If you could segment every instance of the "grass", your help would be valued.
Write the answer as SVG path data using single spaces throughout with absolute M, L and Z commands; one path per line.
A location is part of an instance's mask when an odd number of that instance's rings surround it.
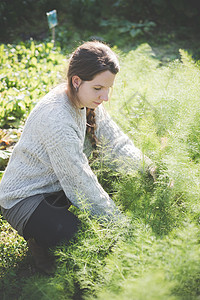
M 52 250 L 57 258 L 57 270 L 54 276 L 46 277 L 36 271 L 24 240 L 1 218 L 1 233 L 0 237 L 1 257 L 1 277 L 0 294 L 2 299 L 86 299 L 183 300 L 200 300 L 200 229 L 200 186 L 199 181 L 200 175 L 199 160 L 200 156 L 199 127 L 200 65 L 183 49 L 174 55 L 181 58 L 163 62 L 152 50 L 149 44 L 142 44 L 136 49 L 124 52 L 115 46 L 114 50 L 118 53 L 121 65 L 121 70 L 117 77 L 111 101 L 106 107 L 112 117 L 141 150 L 157 164 L 157 179 L 155 183 L 146 173 L 134 172 L 127 173 L 122 170 L 110 171 L 100 158 L 93 161 L 92 166 L 103 186 L 121 208 L 125 217 L 113 224 L 101 223 L 88 217 L 87 213 L 72 209 L 82 222 L 82 227 L 72 242 L 67 245 L 61 245 Z M 9 115 L 15 119 L 9 119 L 6 114 L 0 120 L 5 128 L 10 126 L 12 120 L 21 127 L 35 100 L 47 92 L 54 81 L 58 80 L 57 72 L 63 69 L 64 56 L 54 49 L 52 53 L 48 53 L 48 45 L 43 45 L 39 52 L 39 45 L 32 44 L 23 48 L 5 45 L 1 48 L 5 56 L 9 52 L 11 61 L 18 59 L 14 70 L 10 71 L 12 76 L 7 76 L 8 63 L 5 57 L 1 73 L 3 95 L 1 101 L 7 102 L 10 96 L 15 97 L 14 93 L 30 93 L 31 104 L 27 97 L 18 100 L 18 105 L 10 109 Z M 23 60 L 26 60 L 27 54 L 35 56 L 36 50 L 40 53 L 32 68 L 29 61 L 23 66 L 18 51 L 23 51 Z M 16 73 L 24 70 L 30 75 L 19 79 Z M 39 85 L 43 83 L 42 94 L 38 94 L 40 89 L 34 89 L 35 85 Z M 33 73 L 35 77 L 34 87 L 32 80 Z M 20 104 L 22 100 L 24 105 L 23 111 Z M 53 74 L 55 57 L 57 61 Z M 41 72 L 45 62 L 46 70 Z

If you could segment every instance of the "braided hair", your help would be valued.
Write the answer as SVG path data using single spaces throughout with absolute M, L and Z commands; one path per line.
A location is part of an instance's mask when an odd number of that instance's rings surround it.
M 97 148 L 98 140 L 95 134 L 96 127 L 95 116 L 95 110 L 93 109 L 87 108 L 86 111 L 86 116 L 87 120 L 86 127 L 87 125 L 86 129 L 86 133 L 88 136 L 91 142 L 92 146 L 96 151 Z
M 72 81 L 72 77 L 76 75 L 83 81 L 91 81 L 98 74 L 105 71 L 109 71 L 113 74 L 117 74 L 119 70 L 119 63 L 117 58 L 113 51 L 110 48 L 110 47 L 103 43 L 98 41 L 91 41 L 83 44 L 76 49 L 73 53 L 69 61 L 67 76 L 67 80 L 68 84 L 67 89 L 69 98 L 72 103 L 75 107 L 79 107 L 79 99 L 77 95 L 77 89 L 73 85 Z M 91 142 L 94 149 L 96 149 L 98 141 L 95 135 L 96 124 L 95 119 L 95 110 L 93 109 L 87 108 L 86 112 L 87 120 L 87 127 L 86 132 Z

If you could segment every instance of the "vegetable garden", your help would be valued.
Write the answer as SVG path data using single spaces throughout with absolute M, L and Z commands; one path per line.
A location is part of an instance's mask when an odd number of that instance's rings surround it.
M 82 227 L 69 245 L 61 245 L 53 249 L 57 262 L 57 270 L 54 276 L 48 277 L 36 272 L 25 241 L 19 236 L 1 216 L 0 255 L 0 299 L 64 299 L 177 300 L 200 300 L 200 104 L 200 66 L 198 61 L 194 61 L 186 51 L 180 49 L 180 58 L 164 64 L 158 59 L 148 44 L 141 44 L 137 49 L 124 52 L 115 46 L 114 50 L 118 54 L 121 65 L 121 70 L 117 77 L 110 102 L 105 105 L 111 116 L 140 149 L 157 164 L 157 178 L 155 182 L 144 173 L 136 172 L 127 175 L 123 170 L 115 172 L 106 167 L 100 157 L 93 160 L 91 165 L 103 187 L 122 210 L 125 218 L 113 224 L 99 224 L 97 220 L 89 218 L 86 211 L 79 211 L 73 207 L 73 212 L 78 215 L 82 222 Z M 0 45 L 1 68 L 0 73 L 0 126 L 0 170 L 2 176 L 12 149 L 19 138 L 28 114 L 40 98 L 54 86 L 63 80 L 67 63 L 66 57 L 59 48 L 54 48 L 51 43 L 38 44 L 33 41 L 16 45 Z

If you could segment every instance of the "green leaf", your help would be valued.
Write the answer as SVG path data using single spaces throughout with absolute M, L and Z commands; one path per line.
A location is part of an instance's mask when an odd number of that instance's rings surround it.
M 11 155 L 11 152 L 7 150 L 0 150 L 0 169 L 4 168 L 6 166 Z
M 140 29 L 134 29 L 134 28 L 130 30 L 130 33 L 131 37 L 135 38 L 137 36 L 141 34 L 142 34 L 142 30 Z
M 0 181 L 3 176 L 4 172 L 4 171 L 0 171 Z

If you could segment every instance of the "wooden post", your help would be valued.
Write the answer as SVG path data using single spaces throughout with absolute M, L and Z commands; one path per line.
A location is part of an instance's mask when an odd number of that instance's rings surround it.
M 53 27 L 52 30 L 52 38 L 53 46 L 55 46 L 55 27 Z

